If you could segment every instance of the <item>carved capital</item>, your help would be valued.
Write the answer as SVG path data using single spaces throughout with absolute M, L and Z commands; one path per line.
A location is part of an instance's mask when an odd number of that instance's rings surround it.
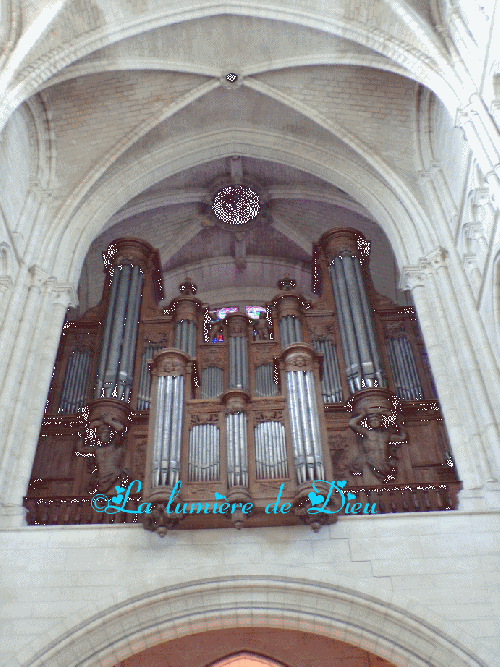
M 402 267 L 400 284 L 401 290 L 409 290 L 413 291 L 417 288 L 426 286 L 428 277 L 429 270 L 427 266 L 420 264 L 422 265 Z
M 186 353 L 174 348 L 169 348 L 160 351 L 155 354 L 151 363 L 151 371 L 152 375 L 163 376 L 180 376 L 186 374 L 190 358 Z
M 78 306 L 78 298 L 77 293 L 73 286 L 59 284 L 57 283 L 51 287 L 52 301 L 53 305 L 60 305 L 65 307 L 65 308 Z
M 365 410 L 371 414 L 384 414 L 388 412 L 394 412 L 398 409 L 400 402 L 396 395 L 388 389 L 375 387 L 371 387 L 360 390 L 353 395 L 350 400 L 348 406 L 354 414 L 358 414 Z
M 350 228 L 338 228 L 325 233 L 320 239 L 319 244 L 325 253 L 330 262 L 334 257 L 339 256 L 346 252 L 355 255 L 359 255 L 365 258 L 369 256 L 370 245 L 361 233 L 354 229 Z
M 226 413 L 230 413 L 241 412 L 245 411 L 250 400 L 250 396 L 244 391 L 239 389 L 231 389 L 223 394 L 221 397 L 226 409 Z
M 445 268 L 447 264 L 448 253 L 443 247 L 439 247 L 434 250 L 425 256 L 425 261 L 428 262 L 433 269 Z
M 128 263 L 135 265 L 139 265 L 144 272 L 151 268 L 155 251 L 152 246 L 148 243 L 139 239 L 123 237 L 115 240 L 109 245 L 106 254 L 107 259 L 111 262 L 113 266 Z
M 239 337 L 247 337 L 247 332 L 248 318 L 244 315 L 240 313 L 232 313 L 228 314 L 226 320 L 228 324 L 228 332 L 230 336 Z
M 13 282 L 10 276 L 4 276 L 0 277 L 0 294 L 4 294 L 5 293 L 13 287 Z
M 35 265 L 34 265 L 28 270 L 31 278 L 31 286 L 40 288 L 49 280 L 50 276 L 46 271 Z
M 315 350 L 305 343 L 296 343 L 286 348 L 281 354 L 280 359 L 284 362 L 286 371 L 292 371 L 301 370 L 303 371 L 314 370 L 315 361 L 322 356 L 315 352 Z
M 174 319 L 176 323 L 186 319 L 190 320 L 196 323 L 197 321 L 197 313 L 201 310 L 202 304 L 199 300 L 192 296 L 182 296 L 177 298 L 172 302 L 167 310 L 172 311 L 173 308 L 175 312 Z

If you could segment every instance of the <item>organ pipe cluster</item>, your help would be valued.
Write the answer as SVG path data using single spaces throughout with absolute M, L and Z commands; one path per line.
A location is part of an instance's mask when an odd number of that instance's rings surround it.
M 219 397 L 223 392 L 223 378 L 224 374 L 222 369 L 217 367 L 207 367 L 201 371 L 201 399 L 214 399 Z
M 270 364 L 263 364 L 255 368 L 255 395 L 258 397 L 274 396 L 278 394 L 278 389 L 273 377 L 273 366 Z
M 213 424 L 202 424 L 191 427 L 188 454 L 188 477 L 189 481 L 205 482 L 206 481 L 215 481 L 219 480 L 219 463 L 220 459 L 219 448 L 219 427 Z
M 141 360 L 141 367 L 137 403 L 137 410 L 148 410 L 150 405 L 151 385 L 151 377 L 149 367 L 149 362 L 153 357 L 156 352 L 160 349 L 160 345 L 146 344 L 143 349 Z
M 175 324 L 175 336 L 174 347 L 183 351 L 191 357 L 196 357 L 196 340 L 197 328 L 195 322 L 189 319 L 183 319 Z
M 318 479 L 324 479 L 324 471 L 318 415 L 313 376 L 312 371 L 290 370 L 286 372 L 288 409 L 290 417 L 296 476 L 299 484 Z
M 143 278 L 142 270 L 138 264 L 133 265 L 127 259 L 119 258 L 120 263 L 115 265 L 113 271 L 110 294 L 104 327 L 101 350 L 98 367 L 95 398 L 104 397 L 127 401 L 129 397 L 132 385 L 137 333 L 142 292 Z
M 287 315 L 280 318 L 279 323 L 281 347 L 284 348 L 294 343 L 301 342 L 302 340 L 301 325 L 300 320 L 297 316 Z
M 247 439 L 247 415 L 243 412 L 230 413 L 226 417 L 226 439 L 227 461 L 227 479 L 228 487 L 248 487 L 248 462 Z
M 159 490 L 161 495 L 162 488 L 172 488 L 179 481 L 180 473 L 182 433 L 183 427 L 184 389 L 184 379 L 190 359 L 185 353 L 175 349 L 168 349 L 158 352 L 153 358 L 151 371 L 153 380 L 152 385 L 152 391 L 154 398 L 150 415 L 149 440 L 150 444 L 149 479 L 148 489 L 153 496 Z
M 73 351 L 68 361 L 58 408 L 58 413 L 74 413 L 79 411 L 84 407 L 85 403 L 87 387 L 91 368 L 91 353 L 87 350 L 77 350 Z
M 360 258 L 361 250 L 367 244 L 362 237 L 353 230 L 342 229 L 330 232 L 321 239 L 330 258 L 329 272 L 334 294 L 344 356 L 347 378 L 350 391 L 354 393 L 366 387 L 386 387 L 386 378 L 382 368 L 381 358 L 377 346 L 372 314 L 363 278 Z
M 285 429 L 282 423 L 275 421 L 268 421 L 257 424 L 254 429 L 254 444 L 255 450 L 256 472 L 257 479 L 279 479 L 288 477 L 288 465 L 285 438 Z
M 342 390 L 341 381 L 336 352 L 334 344 L 329 340 L 313 340 L 312 343 L 315 351 L 323 355 L 323 375 L 321 381 L 321 388 L 322 398 L 324 403 L 335 403 L 342 402 Z
M 397 395 L 404 400 L 422 400 L 423 394 L 418 375 L 411 347 L 407 337 L 403 335 L 393 337 L 389 336 L 386 341 L 389 360 L 393 376 L 395 388 Z
M 229 348 L 229 389 L 236 388 L 248 391 L 248 351 L 247 328 L 247 318 L 239 313 L 234 313 L 227 317 L 229 333 L 229 338 L 228 342 Z

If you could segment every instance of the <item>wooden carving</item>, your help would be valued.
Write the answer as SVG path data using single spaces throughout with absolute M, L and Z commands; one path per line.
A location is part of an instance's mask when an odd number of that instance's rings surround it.
M 103 413 L 100 417 L 92 421 L 86 431 L 84 443 L 79 445 L 78 450 L 81 454 L 90 453 L 94 455 L 96 463 L 96 475 L 97 491 L 105 493 L 116 483 L 128 479 L 130 475 L 121 465 L 124 452 L 124 435 L 125 427 L 109 414 Z
M 398 434 L 390 427 L 391 419 L 391 413 L 383 408 L 376 408 L 370 413 L 364 408 L 359 415 L 350 418 L 349 427 L 360 436 L 360 454 L 352 464 L 351 469 L 354 474 L 363 472 L 364 466 L 368 466 L 379 481 L 386 482 L 395 480 L 397 462 L 394 445 L 408 440 L 408 435 L 401 426 Z M 361 423 L 366 420 L 367 426 Z

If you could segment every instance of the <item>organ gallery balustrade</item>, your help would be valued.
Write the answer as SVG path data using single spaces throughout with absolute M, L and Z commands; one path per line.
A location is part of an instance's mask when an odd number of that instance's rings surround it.
M 103 515 L 92 511 L 89 501 L 95 491 L 113 496 L 114 486 L 140 479 L 142 502 L 150 502 L 154 511 L 140 518 L 146 528 L 163 533 L 169 528 L 238 527 L 304 522 L 318 526 L 305 511 L 314 480 L 346 480 L 345 490 L 358 494 L 359 502 L 377 502 L 378 513 L 453 509 L 459 486 L 413 309 L 400 307 L 375 292 L 368 269 L 369 244 L 356 230 L 342 229 L 324 234 L 314 249 L 314 287 L 318 297 L 310 304 L 296 289 L 290 277 L 281 279 L 276 296 L 252 320 L 242 308 L 218 318 L 196 296 L 197 288 L 189 278 L 180 287 L 180 295 L 164 310 L 160 309 L 161 285 L 158 254 L 146 243 L 133 239 L 117 239 L 105 255 L 107 278 L 100 304 L 64 327 L 26 502 L 29 523 L 93 523 L 134 521 L 129 514 Z M 216 493 L 234 503 L 253 503 L 251 514 L 167 516 L 165 506 L 179 481 L 177 503 L 212 503 Z M 287 514 L 265 514 L 264 507 L 275 500 L 282 487 L 281 502 L 290 503 L 292 511 Z

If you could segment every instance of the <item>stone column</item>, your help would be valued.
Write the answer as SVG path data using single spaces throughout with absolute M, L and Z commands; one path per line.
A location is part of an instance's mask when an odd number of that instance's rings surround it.
M 18 340 L 30 340 L 29 346 L 18 344 L 15 349 L 9 374 L 11 398 L 3 425 L 2 459 L 0 464 L 1 514 L 0 523 L 5 526 L 24 525 L 24 511 L 21 504 L 30 478 L 45 402 L 52 375 L 53 365 L 67 308 L 77 303 L 75 290 L 70 286 L 60 285 L 35 266 L 29 271 L 33 281 L 28 292 L 26 307 L 31 316 L 24 319 L 19 329 Z
M 454 457 L 458 470 L 458 475 L 463 484 L 463 489 L 460 493 L 460 508 L 465 510 L 484 508 L 482 485 L 489 473 L 492 482 L 491 472 L 481 444 L 476 443 L 476 448 L 470 441 L 474 434 L 475 428 L 471 434 L 468 425 L 469 404 L 464 408 L 464 403 L 469 403 L 469 397 L 449 334 L 445 329 L 446 325 L 440 320 L 442 311 L 441 304 L 437 304 L 433 292 L 433 280 L 430 265 L 425 263 L 420 266 L 405 267 L 402 272 L 402 286 L 411 290 L 429 357 Z M 438 334 L 444 331 L 444 341 Z M 446 362 L 451 359 L 451 364 Z
M 462 315 L 461 309 L 449 273 L 446 251 L 440 248 L 427 256 L 426 260 L 430 263 L 435 276 L 435 284 L 439 286 L 443 300 L 447 307 L 443 310 L 449 322 L 450 338 L 457 352 L 457 362 L 461 370 L 464 392 L 470 417 L 469 424 L 474 427 L 473 432 L 469 438 L 469 445 L 475 453 L 482 470 L 482 482 L 488 485 L 488 493 L 494 495 L 500 491 L 500 433 L 496 420 L 492 403 L 495 399 L 496 388 L 488 387 L 482 372 L 469 335 L 468 326 Z M 500 507 L 500 494 L 496 501 Z M 492 496 L 488 502 L 495 502 Z M 498 487 L 498 491 L 494 491 L 493 487 Z
M 493 203 L 496 209 L 500 209 L 500 135 L 494 122 L 488 112 L 480 95 L 476 93 L 470 96 L 470 104 L 458 111 L 456 123 L 461 127 L 484 176 L 490 190 Z

